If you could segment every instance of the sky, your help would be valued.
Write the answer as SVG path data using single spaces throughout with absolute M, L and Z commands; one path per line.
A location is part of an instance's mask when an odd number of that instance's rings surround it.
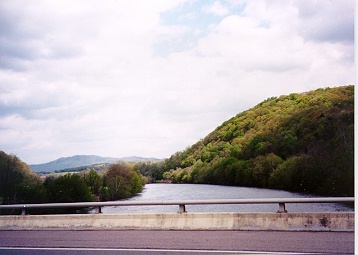
M 102 1 L 88 0 L 31 0 L 0 0 L 0 150 L 15 155 L 28 164 L 38 164 L 73 155 L 95 155 L 113 157 L 139 156 L 144 157 L 167 158 L 202 139 L 225 121 L 270 97 L 303 92 L 321 88 L 355 84 L 354 51 L 354 0 L 224 0 L 220 1 L 200 0 L 109 0 Z

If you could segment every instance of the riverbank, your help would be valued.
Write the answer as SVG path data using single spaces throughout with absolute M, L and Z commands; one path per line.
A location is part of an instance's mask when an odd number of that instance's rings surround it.
M 141 201 L 183 200 L 200 200 L 223 199 L 253 199 L 276 198 L 302 198 L 313 197 L 306 194 L 295 193 L 279 190 L 231 186 L 200 184 L 171 184 L 154 183 L 145 185 L 143 191 L 136 196 L 124 201 L 132 201 L 136 202 Z M 186 206 L 186 211 L 190 212 L 277 212 L 278 209 L 276 204 L 243 204 L 241 205 L 190 205 Z M 314 204 L 287 204 L 285 209 L 289 212 L 333 212 L 354 211 L 354 209 L 343 204 L 331 203 L 316 203 Z M 101 211 L 105 214 L 132 213 L 175 213 L 179 210 L 177 206 L 132 206 L 128 207 L 103 207 Z

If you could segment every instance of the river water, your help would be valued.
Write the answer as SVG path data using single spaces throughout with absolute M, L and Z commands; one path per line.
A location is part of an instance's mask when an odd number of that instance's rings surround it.
M 288 191 L 254 188 L 216 185 L 194 184 L 171 184 L 154 183 L 146 185 L 142 192 L 136 196 L 125 201 L 150 201 L 173 200 L 197 200 L 220 199 L 247 199 L 270 198 L 289 198 L 312 197 L 318 197 L 305 194 L 286 192 Z M 274 212 L 278 211 L 278 204 L 253 204 L 251 205 L 187 205 L 185 209 L 189 212 Z M 165 206 L 128 206 L 106 207 L 102 208 L 103 214 L 122 213 L 154 213 L 177 212 L 179 208 L 178 204 Z M 313 204 L 286 204 L 286 210 L 289 212 L 315 212 L 338 211 L 353 211 L 354 209 L 342 204 L 331 203 Z

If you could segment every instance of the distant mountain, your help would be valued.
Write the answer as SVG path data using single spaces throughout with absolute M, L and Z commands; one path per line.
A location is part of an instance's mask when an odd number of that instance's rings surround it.
M 40 172 L 53 172 L 59 170 L 84 166 L 88 166 L 96 164 L 105 163 L 112 163 L 121 161 L 124 162 L 130 162 L 153 161 L 161 161 L 160 159 L 152 158 L 144 158 L 135 156 L 119 158 L 108 157 L 104 157 L 93 155 L 77 155 L 70 157 L 63 157 L 53 161 L 47 163 L 30 165 L 30 167 L 33 171 Z

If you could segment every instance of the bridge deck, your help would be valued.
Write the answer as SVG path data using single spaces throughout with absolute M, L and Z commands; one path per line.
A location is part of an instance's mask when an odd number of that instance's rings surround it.
M 275 252 L 308 253 L 349 254 L 354 254 L 354 232 L 292 232 L 270 231 L 170 231 L 132 230 L 128 231 L 124 230 L 120 231 L 65 231 L 0 231 L 0 247 L 21 247 L 32 248 L 37 247 L 46 248 L 50 251 L 42 254 L 55 254 L 50 252 L 52 248 L 56 247 L 67 248 L 76 248 L 76 253 L 74 254 L 103 254 L 98 252 L 94 253 L 84 252 L 86 253 L 80 253 L 81 249 L 77 248 L 84 248 L 89 249 L 93 248 L 118 249 L 130 249 L 134 250 L 143 249 L 186 250 L 236 251 Z M 149 253 L 128 253 L 114 253 L 117 254 L 147 254 Z M 178 254 L 177 252 L 171 253 L 165 253 L 163 252 L 159 254 Z M 4 250 L 0 250 L 1 255 Z

